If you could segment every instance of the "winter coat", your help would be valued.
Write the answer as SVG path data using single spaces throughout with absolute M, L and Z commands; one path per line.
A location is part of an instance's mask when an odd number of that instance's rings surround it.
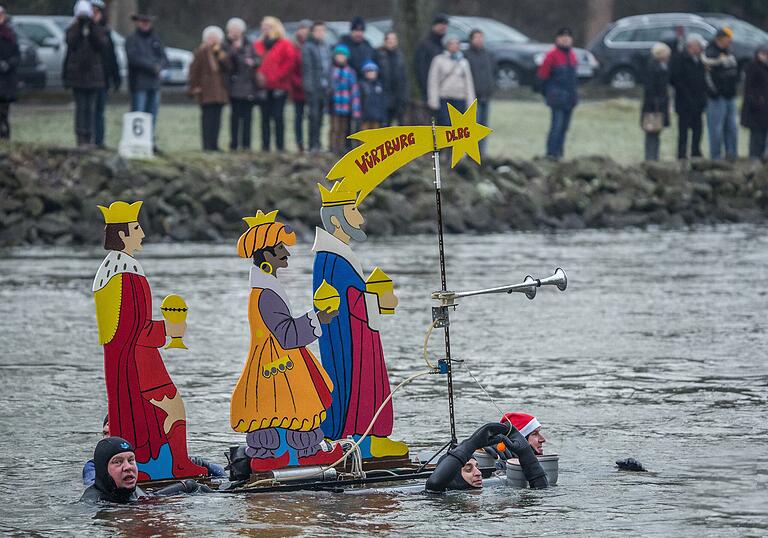
M 230 69 L 228 73 L 228 87 L 229 95 L 233 99 L 256 101 L 257 90 L 255 80 L 255 73 L 259 60 L 254 51 L 252 45 L 247 39 L 243 38 L 239 49 L 234 48 L 231 41 L 227 40 L 225 45 L 229 58 Z
M 331 114 L 341 116 L 351 116 L 355 119 L 359 119 L 361 114 L 360 105 L 360 92 L 355 71 L 350 67 L 346 65 L 342 67 L 338 66 L 334 66 L 331 76 Z
M 106 87 L 105 74 L 102 57 L 102 52 L 106 45 L 105 28 L 95 23 L 90 19 L 79 18 L 74 20 L 66 32 L 67 51 L 62 69 L 64 86 L 68 88 L 83 89 L 99 89 Z
M 387 106 L 389 110 L 393 110 L 396 116 L 401 115 L 405 110 L 409 100 L 408 85 L 408 79 L 403 54 L 399 49 L 392 50 L 388 50 L 382 47 L 377 52 L 377 57 L 376 61 L 379 66 L 379 78 L 382 82 L 387 99 Z
M 537 78 L 543 82 L 543 91 L 547 105 L 552 108 L 568 110 L 574 108 L 578 102 L 578 81 L 576 69 L 577 59 L 572 49 L 565 50 L 555 46 L 546 55 L 542 63 L 537 70 Z
M 362 66 L 369 61 L 372 61 L 376 55 L 375 50 L 369 42 L 365 39 L 359 42 L 353 40 L 350 34 L 345 34 L 340 39 L 339 43 L 348 47 L 350 51 L 350 55 L 348 59 L 348 65 L 354 69 L 358 78 L 361 79 L 363 75 Z
M 126 39 L 125 45 L 128 67 L 129 87 L 132 92 L 160 89 L 161 82 L 160 77 L 161 70 L 167 66 L 168 62 L 164 45 L 152 29 L 146 33 L 137 30 Z
M 468 61 L 464 58 L 454 59 L 450 53 L 446 51 L 433 59 L 428 76 L 428 103 L 430 108 L 434 110 L 439 109 L 440 99 L 456 99 L 465 100 L 468 106 L 475 98 L 475 92 L 472 74 Z
M 706 48 L 704 56 L 705 63 L 708 67 L 706 81 L 707 79 L 708 94 L 710 98 L 720 98 L 731 99 L 736 96 L 739 79 L 739 75 L 738 62 L 734 55 L 727 49 L 721 49 L 714 41 Z
M 745 71 L 745 76 L 744 97 L 741 114 L 741 125 L 750 129 L 768 129 L 768 64 L 755 59 L 748 64 Z
M 293 47 L 294 59 L 293 68 L 291 76 L 291 98 L 294 103 L 302 103 L 306 101 L 306 98 L 303 86 L 302 78 L 303 74 L 302 57 L 302 44 L 297 41 L 292 42 Z
M 361 102 L 361 117 L 362 121 L 385 123 L 388 118 L 387 112 L 388 110 L 388 100 L 386 92 L 381 80 L 372 80 L 362 79 L 359 84 L 360 88 Z
M 279 90 L 287 93 L 291 91 L 292 82 L 291 82 L 295 57 L 294 48 L 292 42 L 285 38 L 279 38 L 271 42 L 271 47 L 264 38 L 257 40 L 254 44 L 254 49 L 256 53 L 261 59 L 261 64 L 258 70 L 259 75 L 263 78 L 264 84 L 264 88 L 268 90 Z
M 102 63 L 104 72 L 106 88 L 117 91 L 121 87 L 122 81 L 117 57 L 113 40 L 111 34 L 111 28 L 102 22 L 100 24 L 103 29 L 105 40 L 105 45 L 102 49 Z
M 214 104 L 226 104 L 229 100 L 227 82 L 231 65 L 228 52 L 224 47 L 220 47 L 215 51 L 211 46 L 202 45 L 195 51 L 192 63 L 190 64 L 188 80 L 188 92 L 196 97 L 201 105 Z
M 414 54 L 414 66 L 416 74 L 416 78 L 423 101 L 427 101 L 428 85 L 428 77 L 432 62 L 434 58 L 443 52 L 442 36 L 434 33 L 431 33 L 418 44 Z
M 641 114 L 647 113 L 662 112 L 664 119 L 664 127 L 669 126 L 669 92 L 668 87 L 670 80 L 670 72 L 668 66 L 654 59 L 650 59 L 645 79 L 643 101 L 641 110 Z
M 17 38 L 15 33 L 8 22 L 0 25 L 0 102 L 11 102 L 16 100 L 18 83 L 17 70 L 21 57 Z
M 675 90 L 675 109 L 678 115 L 701 115 L 707 106 L 707 86 L 705 78 L 706 68 L 700 58 L 695 58 L 685 52 L 676 57 L 671 63 L 670 71 L 671 83 Z
M 492 95 L 495 89 L 495 81 L 493 65 L 493 61 L 490 53 L 484 48 L 480 49 L 470 46 L 464 53 L 470 65 L 476 94 L 479 99 L 489 99 Z
M 332 66 L 331 51 L 327 44 L 318 42 L 311 35 L 302 48 L 302 83 L 304 91 L 308 95 L 327 95 L 330 87 L 330 79 Z

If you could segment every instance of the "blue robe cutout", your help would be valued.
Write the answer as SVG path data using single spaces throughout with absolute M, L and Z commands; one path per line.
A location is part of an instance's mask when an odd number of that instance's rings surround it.
M 322 364 L 333 383 L 332 402 L 327 411 L 326 419 L 320 424 L 326 437 L 335 440 L 341 438 L 346 421 L 351 391 L 351 377 L 352 373 L 351 356 L 352 343 L 348 299 L 348 289 L 352 287 L 364 292 L 366 288 L 365 282 L 348 261 L 337 254 L 321 250 L 315 254 L 313 273 L 313 295 L 324 279 L 339 292 L 340 298 L 339 314 L 328 324 L 323 326 L 322 336 L 318 339 Z

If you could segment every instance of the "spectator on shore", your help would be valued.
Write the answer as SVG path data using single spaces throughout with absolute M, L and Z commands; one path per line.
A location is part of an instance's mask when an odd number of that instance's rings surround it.
M 704 39 L 698 34 L 690 34 L 686 40 L 685 49 L 672 60 L 670 69 L 671 83 L 675 90 L 675 108 L 678 118 L 678 136 L 677 155 L 678 159 L 686 159 L 688 155 L 688 131 L 691 130 L 691 157 L 701 157 L 702 116 L 707 106 L 707 87 L 705 77 L 705 68 L 701 57 L 704 45 Z
M 88 0 L 80 0 L 75 4 L 74 18 L 66 32 L 67 50 L 63 67 L 63 77 L 64 87 L 72 89 L 75 102 L 75 114 L 74 127 L 78 146 L 88 146 L 94 143 L 94 123 L 97 94 L 105 87 L 105 80 L 102 59 L 102 51 L 106 44 L 104 29 L 93 21 L 92 6 Z
M 461 112 L 465 112 L 466 108 L 475 98 L 475 92 L 472 74 L 469 63 L 461 51 L 459 38 L 455 36 L 446 36 L 445 41 L 445 51 L 433 59 L 430 68 L 428 78 L 428 107 L 435 113 L 437 125 L 450 125 L 450 119 L 447 105 L 450 104 Z
M 563 157 L 566 135 L 573 111 L 578 101 L 577 87 L 578 83 L 576 67 L 578 62 L 572 48 L 573 39 L 571 30 L 566 27 L 560 29 L 556 34 L 555 45 L 546 55 L 537 72 L 537 77 L 541 84 L 546 103 L 551 108 L 551 124 L 547 140 L 546 155 L 550 159 L 559 160 Z
M 248 151 L 251 149 L 252 121 L 252 111 L 257 99 L 257 90 L 255 82 L 255 71 L 258 66 L 258 59 L 249 40 L 245 36 L 246 22 L 239 18 L 231 18 L 226 24 L 226 46 L 229 57 L 230 70 L 228 80 L 228 87 L 230 103 L 230 142 L 229 147 L 232 152 L 241 149 Z
M 428 78 L 433 59 L 443 52 L 443 39 L 447 31 L 449 21 L 446 15 L 438 14 L 433 19 L 430 34 L 420 41 L 416 48 L 414 55 L 414 66 L 421 96 L 424 103 L 428 101 Z
M 379 67 L 379 74 L 387 99 L 387 117 L 383 125 L 393 125 L 396 120 L 402 126 L 409 99 L 408 84 L 404 57 L 399 46 L 397 33 L 390 31 L 385 34 L 383 45 L 377 51 L 376 61 Z
M 359 84 L 360 85 L 361 105 L 361 119 L 362 121 L 361 130 L 374 129 L 381 127 L 387 121 L 387 111 L 388 99 L 382 82 L 379 78 L 379 68 L 372 60 L 363 65 L 363 77 Z
M 294 62 L 292 70 L 291 85 L 291 98 L 294 104 L 294 125 L 295 141 L 299 152 L 303 152 L 305 148 L 304 143 L 304 114 L 306 99 L 302 81 L 302 49 L 308 38 L 312 25 L 312 21 L 305 19 L 300 21 L 294 36 L 293 47 L 294 45 Z
M 362 17 L 354 16 L 350 23 L 350 33 L 341 36 L 339 43 L 344 45 L 349 49 L 350 53 L 348 61 L 348 65 L 354 70 L 359 81 L 363 77 L 363 73 L 362 69 L 363 65 L 375 58 L 375 51 L 371 44 L 365 37 L 366 23 Z
M 721 158 L 721 150 L 724 145 L 726 159 L 733 160 L 737 157 L 738 135 L 736 96 L 739 79 L 738 61 L 730 50 L 733 33 L 730 28 L 725 27 L 717 31 L 713 42 L 705 49 L 704 62 L 707 67 L 707 74 L 706 79 L 708 88 L 707 125 L 709 137 L 710 159 L 717 160 Z
M 641 114 L 641 123 L 645 132 L 645 161 L 659 161 L 660 135 L 663 128 L 669 126 L 669 96 L 668 87 L 670 80 L 669 63 L 671 52 L 670 47 L 664 43 L 658 42 L 653 45 L 644 85 L 644 93 Z
M 309 140 L 309 150 L 314 153 L 319 152 L 321 148 L 320 138 L 324 113 L 330 93 L 330 78 L 332 63 L 330 50 L 326 41 L 326 25 L 321 21 L 315 21 L 312 25 L 309 38 L 302 48 L 302 84 L 305 94 L 305 99 L 308 106 L 309 126 L 308 136 Z
M 471 69 L 475 91 L 477 98 L 477 120 L 481 125 L 489 126 L 489 114 L 490 100 L 495 89 L 495 81 L 492 57 L 485 47 L 484 34 L 480 29 L 473 29 L 469 34 L 469 48 L 464 52 Z M 485 154 L 486 138 L 480 141 L 479 146 L 481 154 Z
M 350 133 L 353 120 L 359 120 L 361 116 L 359 87 L 355 71 L 347 64 L 349 56 L 349 50 L 344 44 L 337 44 L 333 51 L 333 67 L 331 77 L 331 99 L 329 145 L 330 151 L 337 154 L 343 154 L 349 143 L 347 137 Z
M 202 145 L 203 151 L 218 151 L 218 141 L 221 123 L 221 115 L 223 107 L 228 101 L 227 81 L 229 74 L 230 65 L 229 54 L 223 45 L 224 33 L 222 29 L 216 26 L 208 26 L 203 31 L 201 44 L 195 52 L 189 69 L 188 88 L 189 94 L 196 97 L 201 107 Z
M 744 96 L 741 114 L 741 125 L 750 130 L 749 151 L 749 158 L 755 160 L 766 160 L 766 143 L 768 132 L 768 43 L 759 46 L 756 50 L 754 59 L 747 66 L 745 72 L 745 79 Z
M 20 51 L 16 34 L 10 24 L 8 16 L 4 8 L 0 5 L 0 139 L 10 139 L 10 104 L 16 100 L 18 83 L 17 70 L 20 60 Z
M 288 94 L 291 89 L 291 81 L 293 66 L 295 62 L 293 45 L 285 36 L 285 31 L 282 23 L 278 18 L 267 16 L 262 19 L 260 37 L 254 44 L 254 50 L 262 60 L 257 72 L 258 85 L 265 89 L 266 93 L 261 104 L 261 120 L 262 150 L 266 152 L 270 151 L 272 125 L 274 125 L 275 139 L 275 146 L 278 151 L 284 151 L 284 109 Z
M 93 21 L 102 28 L 105 40 L 102 50 L 102 65 L 104 70 L 105 86 L 98 91 L 96 96 L 94 126 L 93 132 L 94 144 L 99 148 L 105 147 L 105 111 L 110 89 L 115 93 L 119 91 L 122 81 L 114 45 L 111 34 L 112 30 L 107 21 L 106 5 L 103 0 L 91 0 L 93 11 Z
M 131 111 L 150 113 L 153 118 L 153 141 L 157 139 L 156 132 L 157 118 L 161 96 L 161 71 L 167 66 L 168 62 L 164 45 L 153 29 L 153 17 L 145 14 L 135 14 L 131 17 L 135 25 L 135 31 L 125 40 L 125 50 L 128 66 L 129 89 L 131 94 Z

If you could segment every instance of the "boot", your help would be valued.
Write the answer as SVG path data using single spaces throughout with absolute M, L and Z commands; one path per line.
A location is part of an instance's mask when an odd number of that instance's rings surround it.
M 174 478 L 180 478 L 200 476 L 208 476 L 208 470 L 204 467 L 195 464 L 190 461 L 187 450 L 186 439 L 186 421 L 182 420 L 178 420 L 172 426 L 170 430 L 167 434 L 168 442 L 171 452 L 173 467 L 172 466 Z

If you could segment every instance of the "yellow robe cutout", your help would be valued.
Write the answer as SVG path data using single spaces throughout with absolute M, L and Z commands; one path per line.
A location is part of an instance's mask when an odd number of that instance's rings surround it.
M 328 394 L 333 390 L 333 385 L 327 374 L 313 354 L 305 348 L 283 349 L 262 319 L 258 306 L 262 288 L 251 288 L 248 313 L 251 337 L 249 356 L 233 393 L 230 411 L 231 428 L 239 432 L 248 432 L 275 427 L 301 431 L 308 431 L 318 428 L 325 418 L 327 405 L 323 404 L 321 393 Z

